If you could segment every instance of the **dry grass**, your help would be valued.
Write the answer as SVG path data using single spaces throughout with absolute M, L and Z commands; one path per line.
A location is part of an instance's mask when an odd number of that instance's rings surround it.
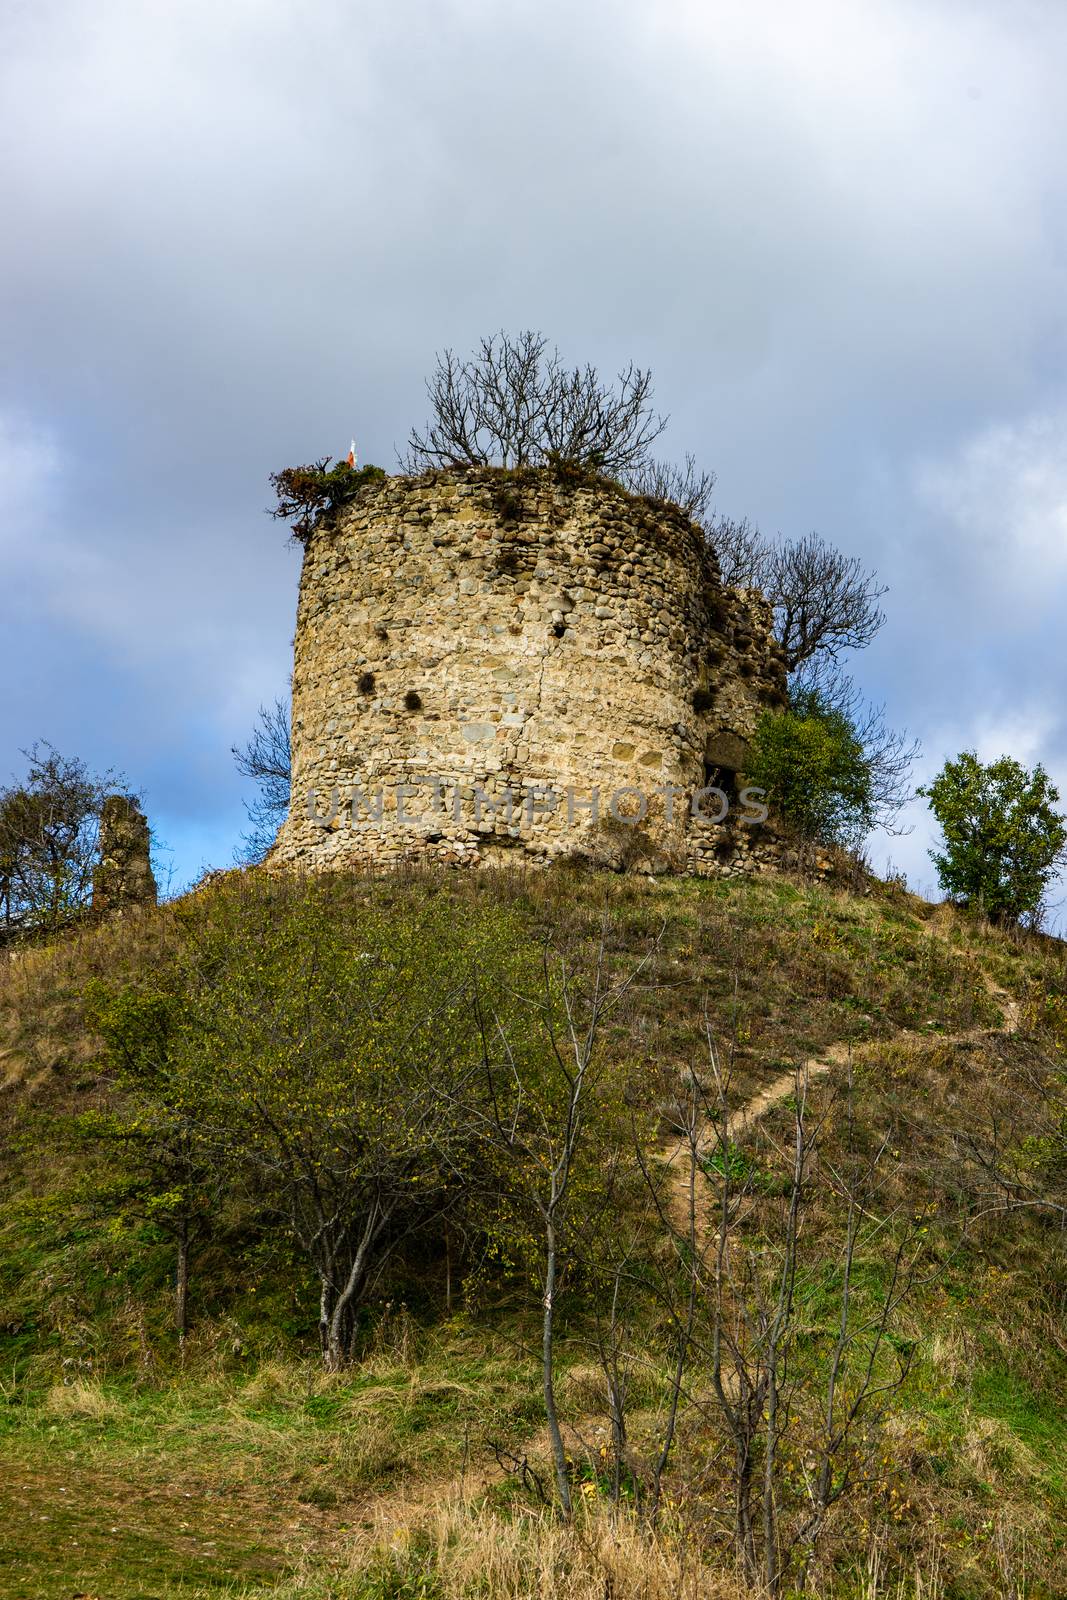
M 105 1391 L 97 1379 L 75 1378 L 70 1381 L 52 1385 L 44 1397 L 43 1408 L 49 1416 L 69 1420 L 98 1422 L 114 1420 L 124 1414 L 121 1403 Z
M 488 1503 L 449 1496 L 401 1523 L 386 1509 L 364 1528 L 348 1553 L 330 1563 L 328 1572 L 319 1562 L 310 1563 L 270 1594 L 277 1600 L 421 1600 L 469 1600 L 476 1595 L 499 1600 L 682 1600 L 758 1600 L 757 1593 L 725 1564 L 708 1565 L 677 1527 L 650 1533 L 624 1514 L 616 1517 L 597 1507 L 583 1506 L 570 1528 L 546 1511 L 501 1512 Z M 856 1575 L 844 1584 L 815 1584 L 804 1591 L 814 1600 L 943 1600 L 946 1590 L 942 1547 L 934 1534 L 904 1575 L 888 1573 L 883 1541 L 875 1535 L 856 1556 Z M 1018 1600 L 1026 1591 L 1005 1582 L 995 1600 Z M 1009 1540 L 1004 1549 L 1018 1571 L 1019 1546 Z
M 84 1025 L 81 995 L 87 981 L 93 978 L 115 979 L 133 971 L 148 969 L 174 947 L 177 934 L 174 907 L 135 908 L 102 924 L 88 924 L 39 945 L 21 944 L 0 952 L 0 1090 L 42 1087 L 54 1073 L 84 1068 L 97 1054 L 97 1042 Z
M 585 1511 L 570 1528 L 548 1511 L 504 1515 L 488 1507 L 472 1507 L 453 1499 L 431 1507 L 418 1521 L 399 1527 L 380 1517 L 352 1551 L 350 1564 L 330 1578 L 351 1584 L 353 1596 L 424 1595 L 444 1600 L 480 1595 L 502 1600 L 605 1600 L 738 1600 L 749 1591 L 726 1574 L 712 1572 L 675 1539 L 648 1536 L 626 1517 L 614 1521 L 605 1513 Z M 316 1593 L 322 1573 L 310 1572 L 308 1593 Z M 291 1593 L 302 1594 L 298 1581 Z

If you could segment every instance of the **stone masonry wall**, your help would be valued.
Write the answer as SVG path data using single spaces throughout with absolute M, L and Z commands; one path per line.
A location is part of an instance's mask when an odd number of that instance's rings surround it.
M 767 829 L 740 824 L 738 801 L 723 824 L 698 823 L 690 814 L 691 795 L 718 779 L 729 790 L 761 706 L 784 698 L 784 669 L 764 599 L 725 588 L 702 534 L 680 511 L 598 482 L 569 484 L 549 472 L 511 474 L 481 469 L 386 479 L 319 524 L 306 543 L 295 634 L 292 805 L 270 860 L 313 869 L 354 863 L 384 865 L 419 856 L 473 864 L 582 854 L 618 866 L 710 872 L 750 869 L 772 859 L 775 845 Z M 715 815 L 722 803 L 704 799 L 703 809 Z
M 150 861 L 151 840 L 149 826 L 135 796 L 112 794 L 105 799 L 101 811 L 97 864 L 94 869 L 92 881 L 92 907 L 97 913 L 118 911 L 132 905 L 156 903 L 158 892 Z

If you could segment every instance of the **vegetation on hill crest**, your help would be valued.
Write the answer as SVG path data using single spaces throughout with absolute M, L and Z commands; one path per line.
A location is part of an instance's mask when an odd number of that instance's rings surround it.
M 729 1418 L 746 1363 L 759 1386 L 768 1373 L 759 1295 L 779 1283 L 782 1248 L 794 1240 L 789 1359 L 777 1385 L 786 1405 L 774 1466 L 780 1593 L 802 1578 L 818 1594 L 1031 1595 L 1063 1592 L 1067 972 L 1059 942 L 989 926 L 876 885 L 865 897 L 791 881 L 638 881 L 567 872 L 274 882 L 237 874 L 154 912 L 138 912 L 41 947 L 10 952 L 0 970 L 4 1076 L 0 1212 L 4 1512 L 29 1530 L 21 1566 L 0 1567 L 11 1593 L 665 1596 L 745 1584 L 743 1552 L 737 1552 L 737 1439 Z M 349 1326 L 348 1360 L 328 1371 L 319 1352 L 319 1290 L 270 1162 L 233 1159 L 253 1134 L 244 1112 L 234 1116 L 191 1247 L 186 1332 L 175 1329 L 175 1217 L 183 1197 L 164 1170 L 134 1158 L 151 1085 L 135 1081 L 149 1058 L 187 1076 L 208 1108 L 264 1060 L 263 1086 L 281 1087 L 301 1035 L 288 1024 L 267 1036 L 287 994 L 293 1017 L 316 1023 L 311 975 L 346 983 L 347 958 L 389 959 L 404 979 L 377 987 L 373 976 L 348 1004 L 336 1049 L 368 1061 L 366 1026 L 375 1027 L 391 1072 L 414 1070 L 415 1055 L 398 1048 L 397 1019 L 427 1017 L 434 990 L 449 996 L 451 1023 L 498 1068 L 482 1027 L 465 1032 L 463 990 L 472 971 L 484 976 L 482 1018 L 495 1016 L 500 1035 L 519 1046 L 511 1083 L 535 1082 L 553 1060 L 529 1022 L 565 1023 L 561 983 L 585 1018 L 599 962 L 602 992 L 619 996 L 594 1029 L 596 1098 L 585 1102 L 590 1140 L 577 1149 L 575 1198 L 559 1214 L 555 1394 L 573 1514 L 569 1531 L 551 1507 L 557 1503 L 543 1377 L 544 1211 L 537 1162 L 559 1153 L 551 1099 L 512 1101 L 461 1156 L 456 1145 L 424 1221 L 398 1233 Z M 724 1205 L 741 1207 L 731 1224 L 732 1295 L 756 1320 L 729 1324 L 733 1352 L 718 1399 L 703 1339 L 712 1321 L 703 1288 L 675 1384 L 688 1296 Z M 847 1281 L 855 1312 L 839 1392 L 852 1400 L 871 1349 L 881 1395 L 833 1455 L 820 1525 L 811 1526 L 813 1463 L 827 1459 L 822 1407 Z M 205 1027 L 165 1056 L 133 1056 L 131 1080 L 113 1055 L 173 984 Z M 798 1234 L 789 1230 L 791 1166 L 797 1130 L 809 1141 Z M 688 1171 L 700 1196 L 695 1254 L 678 1204 Z M 498 1138 L 529 1111 L 524 1153 Z M 466 1084 L 465 1054 L 428 1042 Z M 766 1467 L 766 1395 L 752 1464 Z M 697 1108 L 688 1167 L 685 1107 Z M 651 1183 L 623 1156 L 639 1149 Z M 655 1479 L 674 1404 L 671 1448 Z

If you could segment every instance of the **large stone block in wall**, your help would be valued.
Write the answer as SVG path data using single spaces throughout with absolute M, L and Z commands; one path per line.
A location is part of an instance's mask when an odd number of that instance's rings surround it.
M 709 734 L 705 748 L 705 759 L 708 767 L 736 772 L 744 771 L 750 748 L 749 741 L 737 733 L 718 731 Z

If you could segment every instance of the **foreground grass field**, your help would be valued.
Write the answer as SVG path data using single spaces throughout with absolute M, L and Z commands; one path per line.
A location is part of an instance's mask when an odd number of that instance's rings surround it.
M 171 1249 L 150 1220 L 108 1208 L 108 1154 L 71 1138 L 71 1128 L 112 1091 L 80 1000 L 90 979 L 133 977 L 159 963 L 173 938 L 173 910 L 166 908 L 9 957 L 0 972 L 4 1160 L 0 1209 L 0 1594 L 21 1597 L 284 1597 L 636 1596 L 740 1594 L 728 1532 L 728 1458 L 702 1393 L 679 1432 L 655 1529 L 643 1525 L 604 1467 L 612 1428 L 597 1347 L 598 1303 L 578 1269 L 562 1285 L 559 1395 L 578 1513 L 569 1528 L 553 1513 L 539 1369 L 537 1288 L 525 1267 L 440 1236 L 423 1238 L 383 1279 L 363 1311 L 358 1362 L 331 1375 L 317 1358 L 313 1288 L 286 1242 L 226 1205 L 194 1263 L 189 1337 L 172 1333 Z M 637 1000 L 604 1038 L 611 1064 L 653 1074 L 694 1072 L 705 1058 L 708 1023 L 730 1046 L 739 1103 L 763 1102 L 743 1134 L 743 1161 L 771 1194 L 789 1141 L 791 1097 L 767 1092 L 801 1061 L 826 1067 L 811 1083 L 812 1103 L 832 1111 L 848 1062 L 861 1131 L 893 1130 L 892 1171 L 880 1203 L 925 1217 L 924 1266 L 892 1332 L 911 1365 L 876 1433 L 863 1441 L 866 1478 L 840 1506 L 809 1584 L 822 1595 L 1053 1598 L 1067 1592 L 1063 1528 L 1067 1525 L 1067 1289 L 1062 1228 L 1047 1205 L 1008 1208 L 974 1171 L 973 1141 L 1018 1115 L 1015 1177 L 1059 1197 L 1064 1154 L 1029 1098 L 1036 1063 L 1063 1063 L 1067 970 L 1057 942 L 998 933 L 886 889 L 862 896 L 783 880 L 746 883 L 648 882 L 559 873 L 528 877 L 352 880 L 347 916 L 369 907 L 403 918 L 430 896 L 444 897 L 457 920 L 498 905 L 535 941 L 556 928 L 593 942 L 606 926 L 615 956 L 649 960 Z M 670 1401 L 671 1343 L 651 1301 L 635 1324 L 629 1370 L 627 1450 L 636 1467 L 654 1456 Z M 819 1349 L 833 1318 L 832 1206 L 816 1213 L 801 1349 Z M 858 1293 L 877 1292 L 885 1255 L 874 1247 L 857 1277 Z M 803 1452 L 784 1471 L 803 1495 Z

